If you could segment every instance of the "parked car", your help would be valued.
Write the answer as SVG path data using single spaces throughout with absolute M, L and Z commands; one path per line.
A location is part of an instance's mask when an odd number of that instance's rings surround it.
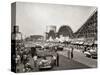
M 62 51 L 64 48 L 64 46 L 60 45 L 55 45 L 57 46 L 53 46 L 55 50 L 60 51 Z
M 84 53 L 86 57 L 97 58 L 97 51 L 92 49 L 85 51 Z
M 40 45 L 36 45 L 35 48 L 37 49 L 41 49 L 43 47 Z

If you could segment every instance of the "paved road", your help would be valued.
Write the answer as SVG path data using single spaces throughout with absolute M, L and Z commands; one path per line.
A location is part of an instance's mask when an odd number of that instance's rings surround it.
M 59 55 L 59 67 L 54 67 L 53 70 L 63 70 L 74 69 L 78 69 L 89 68 L 89 67 L 83 64 L 73 60 L 69 59 L 66 57 L 62 55 Z
M 80 50 L 74 49 L 74 58 L 72 58 L 76 61 L 86 65 L 92 68 L 96 68 L 97 66 L 97 59 L 94 59 L 86 57 Z M 68 57 L 67 52 L 67 50 L 62 51 L 58 52 L 60 54 L 66 57 Z
M 86 57 L 82 52 L 75 50 L 74 53 L 75 57 L 74 55 L 74 60 L 78 61 L 79 62 L 89 66 L 89 67 L 96 68 L 97 66 L 97 59 L 94 59 Z

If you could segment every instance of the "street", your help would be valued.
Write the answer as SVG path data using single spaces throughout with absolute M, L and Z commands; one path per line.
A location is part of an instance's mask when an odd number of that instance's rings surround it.
M 53 70 L 61 70 L 74 69 L 78 69 L 89 68 L 89 67 L 83 64 L 73 60 L 74 59 L 68 59 L 68 58 L 64 56 L 59 54 L 59 67 L 54 67 Z
M 79 62 L 72 60 L 74 59 L 69 59 L 65 56 L 63 55 L 59 52 L 58 51 L 59 55 L 59 67 L 55 66 L 51 69 L 46 69 L 46 72 L 48 70 L 49 71 L 58 70 L 62 70 L 75 69 L 80 69 L 89 68 L 91 68 Z M 34 71 L 40 71 L 38 69 L 34 68 L 34 62 L 32 58 L 30 56 L 30 61 L 28 62 L 32 65 L 30 66 L 34 69 L 32 71 L 36 72 Z M 20 69 L 20 72 L 23 72 L 23 68 L 24 68 L 23 64 L 21 64 L 17 67 Z M 42 71 L 44 71 L 43 69 Z M 63 51 L 62 50 L 62 52 L 63 52 Z
M 86 57 L 81 51 L 81 50 L 74 49 L 73 56 L 74 54 L 73 60 L 79 62 L 88 66 L 92 68 L 96 68 L 97 66 L 97 59 L 94 59 Z M 58 53 L 66 57 L 68 57 L 67 54 L 67 50 L 65 50 L 58 52 Z

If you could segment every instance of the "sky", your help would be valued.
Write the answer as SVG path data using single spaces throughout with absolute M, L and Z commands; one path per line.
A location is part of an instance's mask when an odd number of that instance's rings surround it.
M 96 8 L 97 7 L 87 6 L 79 6 L 69 5 L 53 4 L 37 3 L 33 3 L 21 2 L 17 2 L 16 5 L 16 25 L 20 26 L 19 27 L 19 31 L 22 32 L 24 38 L 25 37 L 32 35 L 44 35 L 46 31 L 46 26 L 55 25 L 57 27 L 56 31 L 58 31 L 59 27 L 63 25 L 67 25 L 70 26 L 73 32 L 76 32 L 85 22 L 93 12 Z

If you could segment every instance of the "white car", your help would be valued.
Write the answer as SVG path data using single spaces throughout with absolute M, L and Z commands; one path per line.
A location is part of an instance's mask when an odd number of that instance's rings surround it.
M 97 51 L 92 49 L 85 51 L 84 53 L 86 57 L 97 58 Z
M 54 64 L 55 66 L 56 60 L 56 56 L 48 55 L 40 57 L 37 59 L 37 65 L 39 69 L 49 69 L 53 68 Z

